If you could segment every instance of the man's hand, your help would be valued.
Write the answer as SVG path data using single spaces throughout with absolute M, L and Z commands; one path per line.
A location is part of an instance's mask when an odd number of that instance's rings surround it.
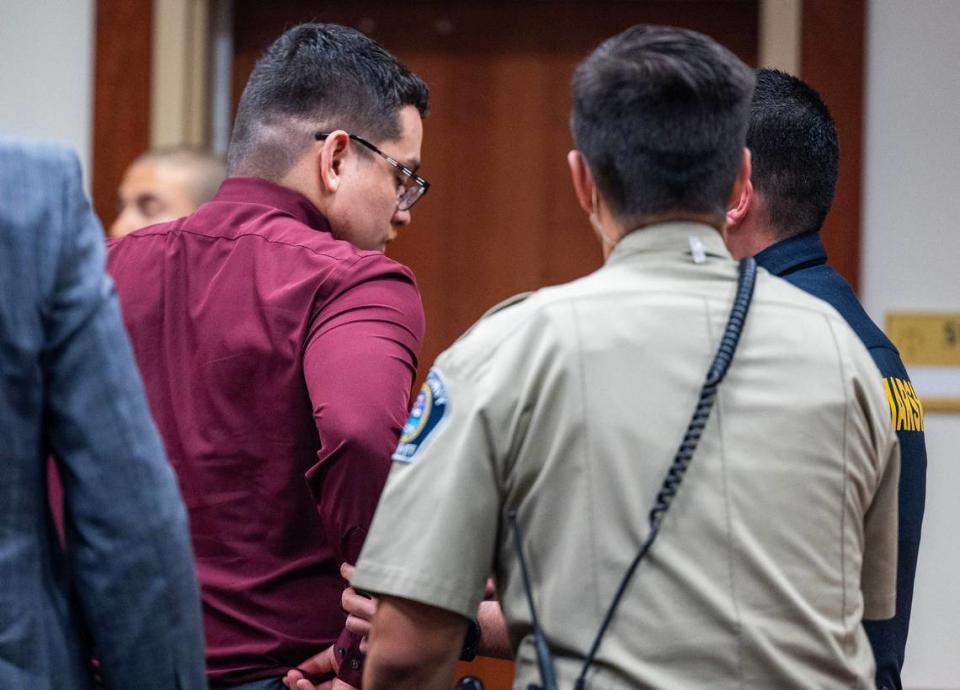
M 479 606 L 477 616 L 477 621 L 481 629 L 481 636 L 477 651 L 478 655 L 503 659 L 513 659 L 513 651 L 510 642 L 507 625 L 498 601 L 482 601 Z
M 497 599 L 496 587 L 494 579 L 491 577 L 487 579 L 485 586 L 484 601 L 491 601 Z
M 290 690 L 358 690 L 336 678 L 322 681 L 318 684 L 313 683 L 304 676 L 307 675 L 313 678 L 322 678 L 336 673 L 339 669 L 333 644 L 323 651 L 299 664 L 297 668 L 288 671 L 282 682 Z
M 378 599 L 360 594 L 350 586 L 342 592 L 341 606 L 348 615 L 345 626 L 348 631 L 363 637 L 360 646 L 360 651 L 365 654 L 367 650 L 367 636 L 370 630 L 370 624 L 377 609 Z M 343 563 L 340 569 L 342 577 L 349 582 L 352 578 L 354 571 L 354 566 Z
M 289 670 L 283 680 L 284 685 L 291 690 L 351 690 L 353 687 L 338 679 L 327 680 L 315 685 L 304 675 L 319 678 L 336 673 L 340 668 L 333 644 L 325 650 L 303 662 L 295 669 Z M 350 632 L 364 637 L 360 645 L 360 651 L 366 654 L 367 644 L 366 637 L 370 630 L 370 624 L 377 609 L 377 600 L 360 594 L 350 586 L 343 592 L 341 600 L 342 608 L 349 614 L 344 627 Z M 354 573 L 354 566 L 344 563 L 340 567 L 341 576 L 349 583 Z

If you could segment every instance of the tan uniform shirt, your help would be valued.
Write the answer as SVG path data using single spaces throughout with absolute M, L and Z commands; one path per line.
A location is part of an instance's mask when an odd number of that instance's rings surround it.
M 353 583 L 362 589 L 409 598 L 473 618 L 488 574 L 493 570 L 513 643 L 518 646 L 517 689 L 538 680 L 527 607 L 506 514 L 517 508 L 541 622 L 556 659 L 560 688 L 570 689 L 616 589 L 647 531 L 647 514 L 684 433 L 729 313 L 737 273 L 717 231 L 699 224 L 671 223 L 642 229 L 625 236 L 602 269 L 576 282 L 548 289 L 484 319 L 439 357 L 409 421 Z M 894 611 L 899 455 L 877 369 L 857 337 L 830 306 L 761 271 L 742 339 L 692 464 L 650 553 L 635 575 L 600 649 L 588 688 L 871 688 L 875 665 L 860 619 L 889 617 Z M 704 264 L 692 261 L 688 237 L 698 236 L 707 250 Z

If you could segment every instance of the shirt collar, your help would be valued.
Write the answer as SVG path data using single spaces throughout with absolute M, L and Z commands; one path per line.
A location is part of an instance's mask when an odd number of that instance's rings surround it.
M 698 237 L 707 256 L 731 258 L 720 234 L 714 227 L 701 223 L 685 221 L 659 223 L 639 228 L 628 233 L 619 241 L 607 260 L 608 264 L 621 262 L 627 257 L 635 254 L 666 253 L 681 252 L 688 255 L 691 253 L 691 237 Z
M 758 253 L 755 257 L 758 264 L 773 274 L 779 276 L 784 276 L 803 268 L 825 264 L 827 260 L 826 250 L 818 233 L 814 232 L 809 232 L 793 236 L 775 243 Z
M 284 212 L 301 222 L 316 230 L 330 232 L 329 222 L 313 204 L 304 195 L 291 189 L 263 179 L 251 177 L 230 177 L 223 182 L 212 202 L 247 203 L 272 207 Z

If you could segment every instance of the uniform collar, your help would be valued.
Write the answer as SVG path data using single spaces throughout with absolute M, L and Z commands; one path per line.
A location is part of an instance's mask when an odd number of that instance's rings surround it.
M 758 264 L 775 276 L 785 276 L 798 270 L 824 264 L 827 260 L 826 250 L 818 233 L 814 232 L 809 232 L 793 236 L 775 243 L 758 253 L 755 257 Z
M 659 223 L 642 227 L 628 233 L 619 241 L 607 260 L 608 264 L 617 263 L 634 254 L 673 253 L 679 252 L 687 255 L 691 254 L 691 237 L 697 237 L 701 241 L 706 255 L 716 257 L 731 258 L 720 234 L 714 227 L 701 223 L 685 221 Z
M 245 203 L 272 207 L 288 214 L 300 222 L 314 229 L 329 232 L 330 228 L 329 222 L 313 204 L 303 195 L 291 189 L 263 179 L 251 177 L 232 177 L 224 180 L 212 202 Z

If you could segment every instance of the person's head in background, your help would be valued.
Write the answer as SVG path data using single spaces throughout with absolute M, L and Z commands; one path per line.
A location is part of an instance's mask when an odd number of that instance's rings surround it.
M 828 109 L 817 92 L 799 78 L 776 70 L 762 69 L 757 71 L 757 83 L 752 103 L 746 142 L 752 154 L 751 180 L 729 210 L 726 242 L 735 259 L 754 255 L 773 244 L 799 234 L 819 231 L 833 202 L 839 170 L 839 149 L 836 129 Z
M 258 177 L 285 186 L 305 196 L 329 221 L 333 235 L 363 249 L 382 250 L 410 220 L 410 207 L 426 190 L 426 182 L 414 174 L 419 165 L 422 136 L 422 118 L 427 114 L 429 93 L 426 84 L 374 41 L 356 30 L 333 24 L 302 24 L 283 33 L 257 63 L 240 99 L 227 157 L 228 176 Z
M 721 229 L 732 197 L 749 178 L 750 162 L 744 143 L 755 74 L 734 55 L 704 34 L 672 27 L 638 25 L 604 42 L 577 68 L 573 82 L 574 107 L 570 123 L 576 147 L 567 157 L 580 206 L 588 213 L 608 255 L 616 243 L 631 230 L 658 222 L 685 220 L 703 222 Z
M 108 236 L 112 238 L 121 237 L 146 226 L 175 219 L 191 214 L 201 205 L 213 197 L 225 176 L 225 167 L 222 159 L 204 151 L 188 147 L 155 148 L 142 154 L 127 168 L 119 189 L 119 214 L 109 229 Z

